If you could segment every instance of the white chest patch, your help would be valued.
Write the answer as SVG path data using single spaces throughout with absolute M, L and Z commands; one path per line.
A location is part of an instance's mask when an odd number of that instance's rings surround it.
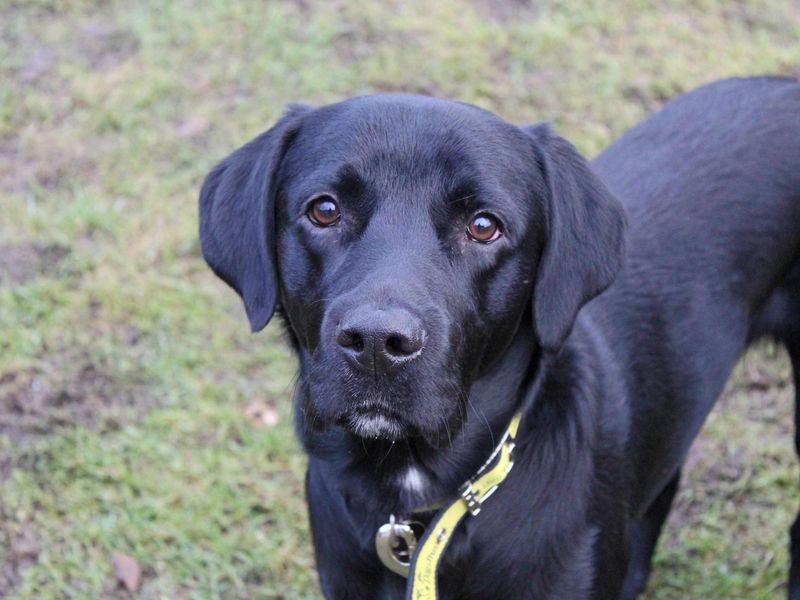
M 403 475 L 401 479 L 401 484 L 403 488 L 410 492 L 421 493 L 428 484 L 427 478 L 417 467 L 411 466 Z

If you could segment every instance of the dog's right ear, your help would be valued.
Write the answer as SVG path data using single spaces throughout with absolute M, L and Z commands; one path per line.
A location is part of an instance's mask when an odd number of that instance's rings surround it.
M 311 108 L 293 105 L 276 125 L 234 152 L 217 165 L 206 177 L 200 193 L 199 204 L 200 238 L 202 253 L 212 270 L 242 297 L 253 333 L 262 330 L 272 317 L 278 300 L 278 286 L 275 262 L 275 191 L 276 175 L 286 150 L 299 129 L 302 118 Z

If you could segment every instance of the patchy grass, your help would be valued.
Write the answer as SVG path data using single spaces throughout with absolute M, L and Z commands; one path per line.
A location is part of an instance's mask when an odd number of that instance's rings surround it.
M 302 495 L 303 462 L 289 423 L 293 366 L 274 326 L 261 336 L 250 336 L 238 301 L 201 263 L 196 236 L 196 195 L 202 176 L 218 158 L 267 127 L 290 101 L 322 103 L 361 93 L 392 90 L 460 98 L 494 110 L 514 122 L 550 119 L 590 155 L 671 95 L 727 74 L 797 73 L 800 66 L 800 7 L 782 0 L 688 2 L 509 0 L 464 2 L 409 0 L 191 2 L 8 0 L 0 4 L 0 262 L 0 597 L 21 598 L 131 597 L 115 584 L 110 555 L 116 550 L 133 556 L 144 568 L 139 598 L 301 598 L 318 596 Z M 748 356 L 693 452 L 685 484 L 659 555 L 648 599 L 780 598 L 786 569 L 786 531 L 796 508 L 797 470 L 791 448 L 791 389 L 786 358 L 767 346 Z M 278 420 L 252 418 L 254 405 L 277 410 Z
M 691 451 L 684 473 L 683 486 L 677 498 L 655 561 L 656 569 L 648 598 L 653 600 L 687 598 L 778 599 L 786 596 L 788 530 L 798 509 L 798 468 L 793 446 L 793 419 L 794 397 L 789 360 L 783 349 L 766 343 L 751 351 L 739 365 L 728 387 Z

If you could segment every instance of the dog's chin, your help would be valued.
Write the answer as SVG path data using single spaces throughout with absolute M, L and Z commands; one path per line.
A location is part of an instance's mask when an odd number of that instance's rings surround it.
M 399 416 L 380 410 L 365 410 L 361 409 L 349 412 L 338 419 L 338 424 L 356 436 L 365 439 L 382 439 L 390 441 L 399 441 L 412 435 L 411 428 Z

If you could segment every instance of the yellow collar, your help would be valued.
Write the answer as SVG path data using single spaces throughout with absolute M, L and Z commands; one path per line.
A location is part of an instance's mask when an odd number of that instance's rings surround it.
M 502 438 L 488 459 L 475 475 L 459 488 L 459 497 L 443 507 L 426 529 L 426 533 L 418 543 L 410 522 L 395 523 L 393 516 L 390 523 L 381 527 L 376 536 L 376 549 L 383 564 L 393 571 L 409 578 L 406 593 L 406 600 L 437 600 L 438 594 L 436 574 L 443 554 L 452 536 L 460 522 L 468 513 L 474 516 L 478 515 L 482 505 L 498 488 L 506 478 L 514 463 L 515 441 L 522 415 L 516 412 Z

